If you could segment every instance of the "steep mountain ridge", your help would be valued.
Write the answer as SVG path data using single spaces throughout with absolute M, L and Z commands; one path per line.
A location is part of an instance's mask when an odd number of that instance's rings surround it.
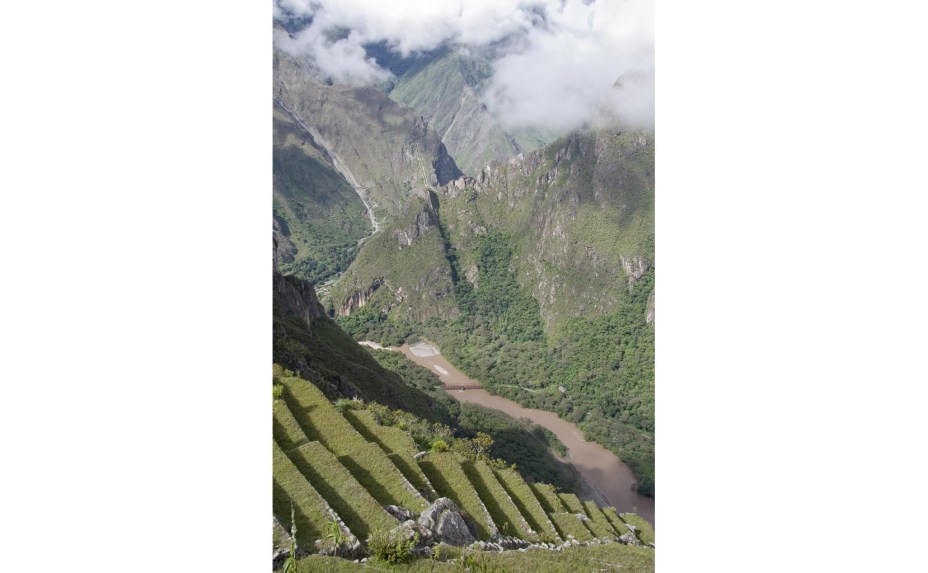
M 364 246 L 355 262 L 332 291 L 331 306 L 344 316 L 360 307 L 349 302 L 389 274 L 392 296 L 365 294 L 365 302 L 376 300 L 381 306 L 374 311 L 397 320 L 423 321 L 435 316 L 456 317 L 457 298 L 448 282 L 466 281 L 479 290 L 478 242 L 489 233 L 503 233 L 512 252 L 507 267 L 517 278 L 520 287 L 538 302 L 546 333 L 556 335 L 558 327 L 572 317 L 605 315 L 615 307 L 620 295 L 654 265 L 653 214 L 653 143 L 645 133 L 612 129 L 572 135 L 533 153 L 519 155 L 506 162 L 488 162 L 475 178 L 463 176 L 428 193 L 431 200 L 416 204 L 378 239 Z M 403 273 L 391 272 L 386 261 L 405 261 Z M 414 224 L 423 215 L 428 223 L 423 231 Z M 403 248 L 416 244 L 416 258 Z M 405 241 L 386 239 L 387 235 L 406 237 Z M 420 293 L 429 293 L 410 300 L 410 291 Z M 441 312 L 434 306 L 441 299 Z M 417 301 L 431 301 L 416 307 Z
M 326 84 L 314 78 L 307 62 L 276 49 L 274 55 L 274 107 L 289 116 L 309 134 L 315 143 L 326 151 L 333 165 L 372 207 L 377 221 L 388 220 L 402 209 L 409 197 L 419 190 L 444 184 L 462 175 L 439 137 L 423 118 L 410 109 L 390 99 L 374 87 L 356 87 Z
M 452 268 L 446 257 L 439 221 L 437 196 L 431 191 L 424 191 L 409 200 L 400 214 L 362 248 L 355 262 L 333 287 L 328 299 L 330 305 L 339 316 L 346 316 L 370 304 L 376 314 L 388 313 L 398 320 L 410 322 L 422 322 L 432 317 L 451 318 L 458 313 L 454 302 Z
M 439 190 L 443 218 L 463 276 L 479 289 L 479 277 L 474 256 L 476 240 L 490 229 L 507 234 L 513 253 L 510 268 L 517 276 L 521 287 L 529 291 L 540 306 L 546 332 L 551 333 L 569 317 L 602 315 L 613 310 L 621 291 L 627 289 L 654 265 L 653 172 L 653 143 L 647 134 L 614 129 L 572 134 L 534 153 L 518 155 L 506 162 L 490 162 L 474 179 L 462 178 Z

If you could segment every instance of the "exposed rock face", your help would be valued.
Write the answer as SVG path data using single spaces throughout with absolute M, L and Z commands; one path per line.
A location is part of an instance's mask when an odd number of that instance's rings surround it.
M 463 175 L 453 159 L 448 153 L 444 143 L 440 143 L 436 151 L 436 157 L 432 164 L 435 174 L 438 180 L 439 185 L 445 185 Z
M 639 280 L 649 268 L 648 262 L 642 256 L 620 256 L 623 268 L 628 278 L 629 286 L 633 285 L 633 282 Z
M 409 541 L 416 540 L 416 547 L 422 547 L 432 543 L 435 537 L 435 533 L 428 528 L 412 520 L 406 520 L 393 529 L 389 535 L 391 539 L 400 539 Z
M 368 288 L 362 291 L 356 291 L 348 296 L 342 303 L 338 312 L 340 316 L 347 316 L 352 312 L 364 306 L 371 297 L 384 283 L 384 277 L 377 277 Z
M 297 248 L 290 239 L 290 231 L 285 221 L 278 220 L 275 216 L 273 223 L 274 238 L 277 242 L 276 256 L 275 260 L 280 262 L 287 263 L 293 262 L 297 253 Z
M 465 521 L 458 506 L 451 500 L 447 498 L 439 498 L 423 511 L 418 520 L 418 524 L 433 531 L 437 541 L 456 546 L 464 546 L 472 544 L 477 540 Z
M 409 226 L 405 228 L 395 230 L 394 234 L 398 239 L 400 250 L 405 246 L 411 246 L 417 238 L 423 235 L 430 228 L 437 226 L 438 222 L 438 217 L 432 209 L 426 208 L 416 214 L 415 218 Z
M 275 313 L 286 314 L 294 314 L 303 319 L 308 328 L 312 329 L 312 323 L 325 315 L 324 309 L 318 300 L 314 287 L 310 282 L 289 276 L 283 276 L 280 272 L 277 265 L 278 255 L 278 241 L 276 235 L 273 239 L 273 304 Z

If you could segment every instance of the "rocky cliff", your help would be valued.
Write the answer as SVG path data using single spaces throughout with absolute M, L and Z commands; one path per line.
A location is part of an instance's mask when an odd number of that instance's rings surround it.
M 614 129 L 572 135 L 536 152 L 519 155 L 505 162 L 490 162 L 473 178 L 461 178 L 440 189 L 441 215 L 459 259 L 460 269 L 465 278 L 479 287 L 479 277 L 473 252 L 476 239 L 490 229 L 508 234 L 513 251 L 511 270 L 517 274 L 520 283 L 538 302 L 548 332 L 565 319 L 574 316 L 593 316 L 609 312 L 613 308 L 620 290 L 628 288 L 654 265 L 654 201 L 653 142 L 648 134 Z
M 273 305 L 274 313 L 280 315 L 295 315 L 305 322 L 307 329 L 311 329 L 314 322 L 318 319 L 325 316 L 324 310 L 318 299 L 313 285 L 309 282 L 295 277 L 282 275 L 278 266 L 278 251 L 279 245 L 276 235 L 273 239 Z

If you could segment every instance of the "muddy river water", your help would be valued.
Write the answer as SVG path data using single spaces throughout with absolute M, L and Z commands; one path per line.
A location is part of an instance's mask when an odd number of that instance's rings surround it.
M 654 499 L 636 494 L 634 490 L 635 478 L 630 469 L 612 452 L 599 445 L 585 440 L 582 431 L 575 425 L 560 419 L 555 413 L 524 407 L 509 399 L 489 394 L 477 381 L 467 377 L 448 362 L 435 346 L 427 342 L 419 342 L 412 345 L 404 344 L 399 350 L 411 360 L 435 372 L 445 385 L 446 391 L 458 401 L 474 403 L 502 411 L 516 418 L 527 418 L 553 432 L 567 448 L 569 461 L 576 467 L 586 481 L 595 490 L 593 496 L 613 506 L 620 512 L 635 512 L 654 524 Z

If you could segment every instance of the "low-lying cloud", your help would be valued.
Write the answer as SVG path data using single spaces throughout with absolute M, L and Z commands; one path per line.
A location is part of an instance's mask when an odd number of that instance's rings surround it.
M 279 47 L 289 52 L 309 55 L 322 73 L 341 83 L 368 83 L 386 80 L 391 74 L 365 55 L 364 44 L 386 42 L 394 52 L 405 56 L 447 45 L 466 47 L 483 47 L 506 40 L 503 54 L 494 61 L 494 73 L 483 94 L 485 105 L 508 127 L 535 126 L 564 131 L 585 125 L 596 125 L 616 119 L 637 126 L 653 126 L 654 102 L 654 59 L 653 0 L 411 0 L 400 3 L 377 0 L 275 0 L 275 18 L 311 18 L 311 23 L 288 38 L 282 34 L 275 39 Z

